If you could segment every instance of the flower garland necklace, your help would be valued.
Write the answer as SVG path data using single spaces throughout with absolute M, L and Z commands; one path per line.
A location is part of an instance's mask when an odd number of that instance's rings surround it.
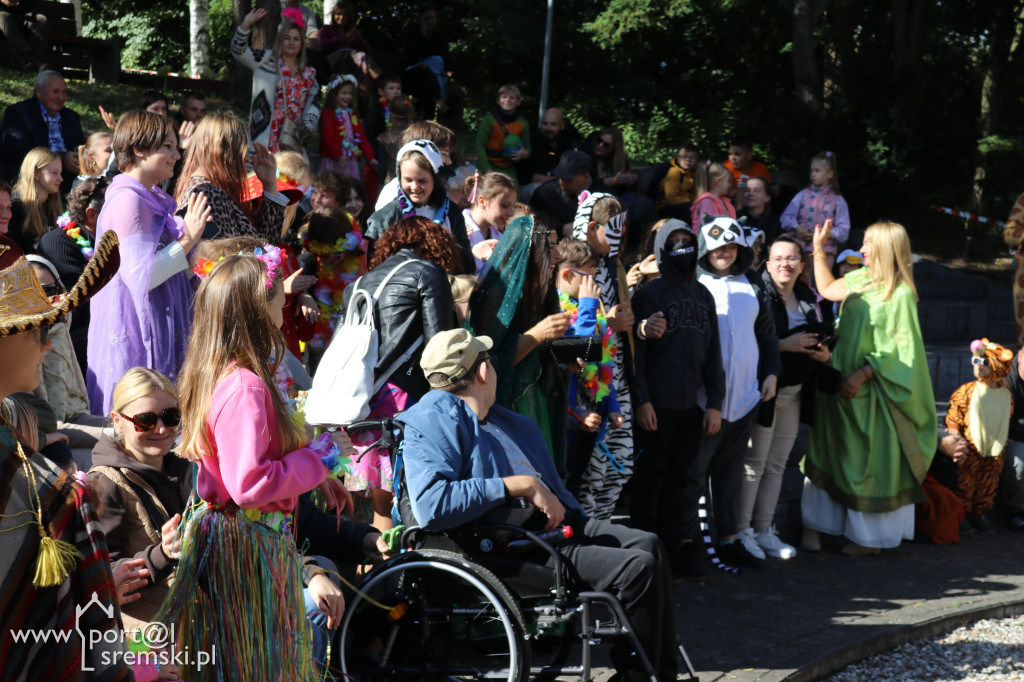
M 619 350 L 615 335 L 608 325 L 606 316 L 600 307 L 597 312 L 597 332 L 601 336 L 602 348 L 602 357 L 600 363 L 589 363 L 580 372 L 580 381 L 593 401 L 599 404 L 609 393 L 615 365 L 615 358 Z M 563 312 L 570 313 L 570 326 L 576 322 L 579 310 L 578 302 L 570 297 L 564 291 L 559 291 L 558 295 L 560 307 Z
M 67 211 L 57 218 L 57 226 L 70 238 L 74 240 L 79 247 L 83 256 L 87 262 L 92 258 L 95 252 L 92 244 L 84 236 L 80 227 L 78 227 L 76 222 L 71 220 Z
M 317 349 L 325 347 L 336 329 L 338 317 L 342 310 L 344 289 L 357 278 L 364 263 L 365 239 L 353 220 L 353 229 L 330 245 L 306 239 L 303 244 L 304 250 L 315 255 L 317 263 L 317 283 L 309 290 L 317 304 L 319 315 L 313 336 L 309 341 L 310 346 Z
M 343 154 L 350 159 L 358 159 L 363 155 L 360 146 L 363 142 L 356 127 L 359 123 L 358 115 L 352 111 L 351 107 L 343 108 L 340 107 L 335 110 L 335 115 L 339 125 L 339 135 Z

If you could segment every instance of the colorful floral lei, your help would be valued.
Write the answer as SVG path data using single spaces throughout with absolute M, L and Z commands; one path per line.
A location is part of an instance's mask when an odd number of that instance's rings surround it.
M 617 343 L 616 336 L 607 324 L 607 319 L 603 311 L 599 309 L 597 313 L 597 331 L 602 340 L 602 360 L 598 363 L 589 363 L 580 371 L 579 380 L 595 403 L 599 403 L 609 395 L 615 364 L 615 358 L 619 350 Z M 561 311 L 570 313 L 570 326 L 576 322 L 578 315 L 578 302 L 569 297 L 565 292 L 559 291 L 558 294 Z
M 342 150 L 344 155 L 349 158 L 359 158 L 363 155 L 360 146 L 363 140 L 360 134 L 361 130 L 356 128 L 359 124 L 359 120 L 358 115 L 349 108 L 339 108 L 335 110 L 335 115 L 339 124 L 339 134 Z M 351 139 L 346 131 L 349 127 L 351 130 Z
M 309 343 L 312 348 L 324 348 L 337 326 L 337 319 L 343 308 L 343 296 L 345 288 L 357 279 L 364 264 L 365 239 L 355 224 L 352 230 L 332 244 L 326 244 L 310 240 L 304 240 L 304 249 L 317 257 L 317 283 L 311 288 L 310 292 L 317 303 L 320 318 L 316 321 L 314 334 Z
M 70 219 L 69 212 L 66 212 L 57 218 L 57 226 L 64 231 L 67 236 L 74 240 L 79 247 L 86 261 L 89 261 L 93 256 L 95 251 L 91 243 L 82 234 L 81 228 L 77 226 L 76 222 Z

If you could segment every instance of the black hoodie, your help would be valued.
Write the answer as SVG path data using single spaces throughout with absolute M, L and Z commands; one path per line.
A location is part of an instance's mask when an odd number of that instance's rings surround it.
M 659 339 L 641 339 L 637 333 L 635 390 L 639 403 L 650 402 L 655 408 L 682 410 L 696 406 L 698 393 L 702 385 L 707 391 L 707 408 L 720 409 L 725 395 L 725 379 L 722 362 L 715 302 L 709 291 L 696 280 L 696 258 L 686 271 L 679 270 L 668 256 L 668 237 L 681 229 L 694 238 L 692 244 L 696 250 L 698 240 L 684 221 L 673 219 L 665 223 L 657 234 L 654 249 L 661 276 L 640 290 L 633 298 L 632 305 L 637 324 L 660 310 L 666 319 L 666 332 Z

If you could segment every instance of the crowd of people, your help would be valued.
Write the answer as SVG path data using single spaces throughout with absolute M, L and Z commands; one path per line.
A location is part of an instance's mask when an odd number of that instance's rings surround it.
M 447 108 L 446 47 L 433 9 L 424 6 L 406 38 L 404 74 L 380 72 L 347 1 L 338 3 L 323 27 L 306 5 L 286 0 L 273 49 L 252 48 L 249 36 L 267 11 L 248 12 L 234 32 L 230 53 L 253 74 L 249 121 L 227 111 L 208 112 L 203 95 L 188 92 L 177 104 L 155 91 L 117 116 L 101 111 L 110 130 L 84 132 L 59 72 L 39 72 L 33 96 L 6 109 L 0 129 L 0 390 L 2 592 L 8 622 L 64 628 L 75 605 L 119 606 L 122 621 L 93 610 L 83 629 L 113 631 L 159 621 L 177 625 L 179 642 L 199 651 L 215 646 L 234 679 L 307 679 L 328 665 L 328 643 L 345 607 L 337 572 L 391 554 L 395 523 L 441 530 L 468 522 L 511 497 L 524 497 L 541 511 L 546 527 L 573 526 L 574 539 L 560 550 L 586 585 L 620 595 L 661 678 L 674 679 L 671 576 L 704 581 L 713 565 L 734 573 L 823 548 L 822 534 L 845 538 L 844 555 L 877 554 L 921 533 L 940 543 L 967 532 L 992 532 L 989 517 L 1002 480 L 1013 526 L 1024 529 L 1024 437 L 1024 356 L 985 340 L 971 347 L 977 380 L 957 394 L 941 434 L 922 340 L 907 231 L 898 223 L 876 221 L 856 244 L 832 151 L 811 158 L 809 185 L 786 202 L 748 139 L 737 136 L 720 162 L 686 142 L 644 190 L 614 126 L 575 141 L 556 107 L 532 131 L 516 84 L 504 85 L 474 134 L 476 159 L 459 159 L 454 131 L 418 115 L 402 93 L 424 91 L 436 112 Z M 396 471 L 376 432 L 349 436 L 324 397 L 349 374 L 341 358 L 369 318 L 378 342 L 359 416 L 396 417 L 405 427 L 406 518 L 396 510 Z M 15 679 L 66 678 L 87 657 L 111 679 L 177 679 L 177 668 L 130 667 L 75 639 L 22 646 L 3 639 L 0 666 Z M 781 539 L 773 517 L 801 424 L 812 425 L 803 455 L 802 539 Z M 630 680 L 641 673 L 634 658 L 622 654 L 614 663 Z

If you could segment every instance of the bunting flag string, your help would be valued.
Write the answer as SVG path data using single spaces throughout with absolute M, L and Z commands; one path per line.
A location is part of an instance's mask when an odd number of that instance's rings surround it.
M 938 206 L 931 206 L 935 210 L 950 215 L 963 218 L 985 224 L 990 223 L 998 227 L 1005 227 L 1006 223 L 1004 221 L 994 220 L 984 216 L 979 216 L 975 214 L 946 207 Z

